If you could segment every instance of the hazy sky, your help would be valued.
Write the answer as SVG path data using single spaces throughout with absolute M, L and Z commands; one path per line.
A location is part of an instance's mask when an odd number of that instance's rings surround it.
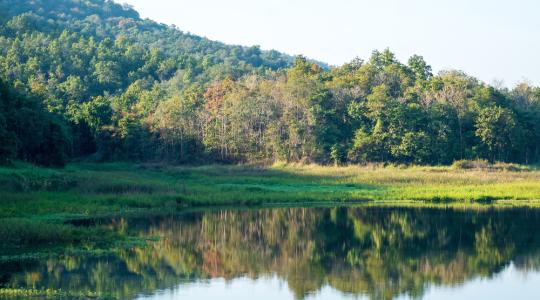
M 355 57 L 368 58 L 373 50 L 389 47 L 403 62 L 412 54 L 422 54 L 435 71 L 448 68 L 460 69 L 489 83 L 495 80 L 503 80 L 506 85 L 512 86 L 517 82 L 526 79 L 540 86 L 540 0 L 321 0 L 115 0 L 121 3 L 128 3 L 134 6 L 142 16 L 162 23 L 174 24 L 184 31 L 232 44 L 259 45 L 264 49 L 274 49 L 291 54 L 303 54 L 311 58 L 337 65 L 347 62 Z

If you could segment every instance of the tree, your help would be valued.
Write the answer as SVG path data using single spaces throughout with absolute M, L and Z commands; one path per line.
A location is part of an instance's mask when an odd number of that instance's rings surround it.
M 100 96 L 94 98 L 90 101 L 82 104 L 81 109 L 81 116 L 82 120 L 88 124 L 93 130 L 96 133 L 102 128 L 107 125 L 110 125 L 113 113 L 109 99 L 105 97 Z
M 155 131 L 159 132 L 160 139 L 164 142 L 165 146 L 164 150 L 167 156 L 177 161 L 184 162 L 194 159 L 197 152 L 196 146 L 197 142 L 200 137 L 200 129 L 198 120 L 202 103 L 202 95 L 193 97 L 186 96 L 187 92 L 182 96 L 176 95 L 165 101 L 160 103 L 151 119 L 152 125 Z
M 495 159 L 502 160 L 506 159 L 513 144 L 512 137 L 516 124 L 513 113 L 507 109 L 495 106 L 482 109 L 476 119 L 476 134 L 488 148 L 490 161 L 495 161 Z
M 408 63 L 409 68 L 412 70 L 417 80 L 421 80 L 425 81 L 430 79 L 433 75 L 431 66 L 428 65 L 422 56 L 417 55 L 413 55 L 413 56 L 409 58 Z
M 65 164 L 69 155 L 69 151 L 70 141 L 65 120 L 61 117 L 45 111 L 41 103 L 42 99 L 36 97 L 32 97 L 10 85 L 6 84 L 0 79 L 0 163 L 4 164 L 16 159 L 23 160 L 47 166 L 61 167 Z
M 457 121 L 459 138 L 459 158 L 463 160 L 465 153 L 465 141 L 464 132 L 469 110 L 469 102 L 468 100 L 472 93 L 472 89 L 475 87 L 476 83 L 475 81 L 463 73 L 456 71 L 447 71 L 449 72 L 444 72 L 433 81 L 432 86 L 435 89 L 434 94 L 435 99 L 439 102 L 448 105 L 453 111 Z

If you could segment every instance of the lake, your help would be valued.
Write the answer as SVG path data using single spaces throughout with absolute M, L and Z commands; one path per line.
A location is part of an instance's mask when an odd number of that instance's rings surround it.
M 520 208 L 497 209 L 488 207 L 480 209 L 421 208 L 357 206 L 328 208 L 275 208 L 235 210 L 231 209 L 200 211 L 164 216 L 120 218 L 79 222 L 78 226 L 103 226 L 149 239 L 145 244 L 139 242 L 130 247 L 108 253 L 91 255 L 66 255 L 59 257 L 18 261 L 3 261 L 0 265 L 0 285 L 4 287 L 60 290 L 72 295 L 90 291 L 103 298 L 134 299 L 428 299 L 481 299 L 540 298 L 540 210 Z

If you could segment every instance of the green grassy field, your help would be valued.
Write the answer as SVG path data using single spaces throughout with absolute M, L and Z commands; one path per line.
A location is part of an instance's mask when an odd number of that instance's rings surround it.
M 0 244 L 4 249 L 47 244 L 58 246 L 65 244 L 84 245 L 88 248 L 98 248 L 122 237 L 92 227 L 86 228 L 77 227 L 66 224 L 69 220 L 164 211 L 181 211 L 188 208 L 212 206 L 313 205 L 362 202 L 371 205 L 470 206 L 540 206 L 540 171 L 532 167 L 498 165 L 468 170 L 449 167 L 350 166 L 346 167 L 325 167 L 313 165 L 297 165 L 277 164 L 267 167 L 245 166 L 213 166 L 185 167 L 154 165 L 77 163 L 69 165 L 64 169 L 49 169 L 23 164 L 0 168 L 0 234 L 3 238 Z

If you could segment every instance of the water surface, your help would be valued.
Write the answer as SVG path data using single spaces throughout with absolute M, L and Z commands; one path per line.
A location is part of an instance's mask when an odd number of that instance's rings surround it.
M 540 298 L 540 210 L 522 209 L 493 209 L 469 210 L 413 208 L 355 207 L 332 208 L 287 208 L 196 212 L 149 218 L 120 218 L 103 222 L 101 226 L 150 238 L 161 237 L 158 241 L 100 256 L 68 256 L 21 262 L 4 262 L 0 267 L 0 286 L 16 288 L 46 288 L 74 292 L 92 291 L 99 295 L 122 299 L 417 299 L 481 299 Z

